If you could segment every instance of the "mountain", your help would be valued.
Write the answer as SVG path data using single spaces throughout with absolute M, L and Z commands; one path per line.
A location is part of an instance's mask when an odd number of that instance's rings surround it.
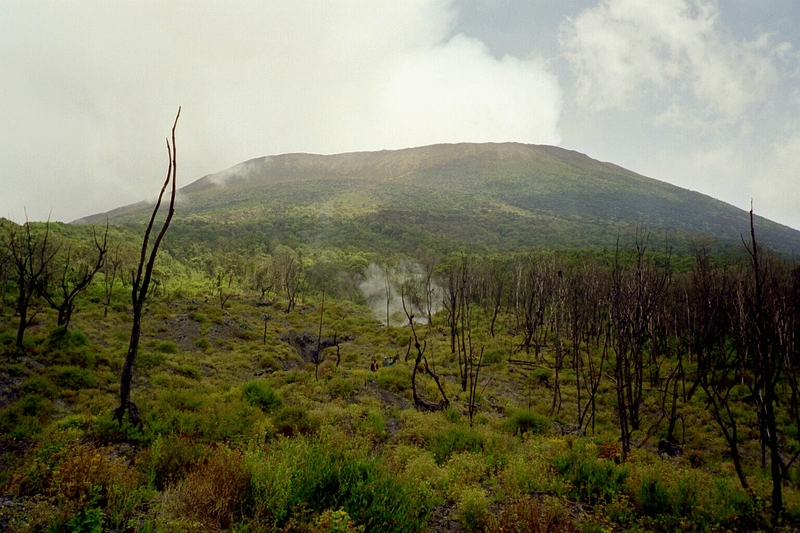
M 224 248 L 247 248 L 275 243 L 358 248 L 382 253 L 430 248 L 442 252 L 466 250 L 505 251 L 544 247 L 613 247 L 619 238 L 626 245 L 632 241 L 637 225 L 651 231 L 653 244 L 668 240 L 675 247 L 688 250 L 692 243 L 700 241 L 720 250 L 741 247 L 741 235 L 749 234 L 749 213 L 708 196 L 664 183 L 563 148 L 513 143 L 464 144 L 330 155 L 288 154 L 252 159 L 224 171 L 201 178 L 181 188 L 176 217 L 169 234 L 172 244 L 215 241 Z M 783 252 L 800 252 L 800 232 L 757 216 L 757 235 L 772 247 Z M 104 221 L 107 217 L 115 224 L 139 224 L 145 221 L 152 206 L 139 203 L 79 220 L 85 223 Z

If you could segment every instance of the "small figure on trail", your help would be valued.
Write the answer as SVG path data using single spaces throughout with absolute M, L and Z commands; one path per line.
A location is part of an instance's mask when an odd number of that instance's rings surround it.
M 371 370 L 372 372 L 376 372 L 378 369 L 378 364 L 375 358 L 373 358 L 371 365 Z

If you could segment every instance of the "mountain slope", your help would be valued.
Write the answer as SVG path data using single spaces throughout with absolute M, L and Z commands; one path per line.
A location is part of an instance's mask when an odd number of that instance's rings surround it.
M 216 174 L 206 176 L 182 188 L 171 242 L 216 240 L 222 231 L 231 242 L 244 247 L 271 243 L 352 246 L 381 253 L 431 248 L 444 252 L 463 249 L 511 250 L 542 246 L 593 247 L 614 246 L 618 235 L 631 236 L 637 224 L 645 225 L 660 242 L 666 235 L 677 247 L 686 247 L 698 239 L 710 241 L 719 249 L 741 246 L 740 235 L 748 233 L 748 213 L 713 198 L 630 172 L 616 165 L 596 161 L 582 154 L 557 147 L 506 143 L 437 145 L 400 150 L 329 155 L 289 154 L 253 159 Z M 759 217 L 756 226 L 762 239 L 778 250 L 800 252 L 800 232 Z M 89 223 L 110 218 L 113 223 L 134 224 L 143 222 L 149 207 L 137 204 L 80 220 Z

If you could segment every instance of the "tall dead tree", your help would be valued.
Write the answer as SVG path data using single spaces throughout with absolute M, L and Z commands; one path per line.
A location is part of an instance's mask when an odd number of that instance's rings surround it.
M 647 254 L 648 232 L 641 228 L 636 228 L 634 264 L 631 270 L 623 263 L 618 242 L 612 274 L 610 317 L 614 332 L 615 376 L 617 395 L 617 411 L 620 429 L 623 459 L 626 459 L 631 447 L 633 431 L 639 430 L 642 422 L 645 397 L 644 392 L 644 373 L 646 352 L 650 347 L 652 319 L 657 308 L 661 305 L 670 279 L 668 269 L 658 267 Z
M 141 426 L 141 422 L 136 405 L 130 400 L 132 374 L 137 354 L 141 330 L 141 317 L 151 280 L 158 249 L 173 217 L 176 194 L 177 152 L 175 138 L 175 132 L 180 113 L 180 106 L 171 129 L 171 144 L 169 137 L 166 142 L 169 160 L 168 171 L 144 235 L 137 269 L 132 275 L 132 292 L 133 320 L 129 345 L 121 376 L 120 387 L 120 405 L 114 410 L 113 415 L 121 426 L 126 411 L 133 425 Z M 164 194 L 168 186 L 170 187 L 170 199 L 167 213 L 151 248 L 149 243 L 154 224 L 161 205 Z
M 445 409 L 449 406 L 449 402 L 438 375 L 432 370 L 428 364 L 427 358 L 424 354 L 426 347 L 426 342 L 424 338 L 421 344 L 414 324 L 414 315 L 407 310 L 404 296 L 401 292 L 401 300 L 404 312 L 407 318 L 412 335 L 409 341 L 408 351 L 406 355 L 406 361 L 413 345 L 416 351 L 411 381 L 412 385 L 412 396 L 416 409 L 424 411 L 437 411 Z M 421 365 L 426 374 L 430 376 L 435 382 L 443 399 L 434 404 L 423 399 L 418 393 L 416 380 L 418 371 Z
M 742 316 L 742 330 L 748 334 L 741 339 L 741 349 L 751 360 L 750 366 L 752 373 L 752 389 L 760 426 L 762 445 L 762 465 L 764 465 L 764 446 L 769 450 L 772 485 L 772 509 L 774 522 L 777 526 L 783 512 L 783 496 L 782 492 L 783 468 L 778 422 L 779 386 L 783 376 L 783 366 L 785 359 L 781 351 L 782 342 L 775 328 L 777 312 L 773 305 L 780 300 L 773 282 L 778 279 L 775 261 L 770 261 L 770 257 L 764 258 L 760 245 L 756 239 L 752 206 L 750 212 L 750 244 L 743 242 L 750 258 L 752 280 L 747 289 L 749 294 L 745 294 L 745 312 Z

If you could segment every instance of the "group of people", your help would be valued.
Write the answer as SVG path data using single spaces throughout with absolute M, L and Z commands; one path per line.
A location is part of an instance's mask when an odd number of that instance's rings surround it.
M 383 366 L 386 367 L 392 366 L 397 359 L 397 357 L 393 358 L 389 358 L 386 355 L 383 360 Z M 377 360 L 374 357 L 371 364 L 371 371 L 375 372 L 379 369 Z

